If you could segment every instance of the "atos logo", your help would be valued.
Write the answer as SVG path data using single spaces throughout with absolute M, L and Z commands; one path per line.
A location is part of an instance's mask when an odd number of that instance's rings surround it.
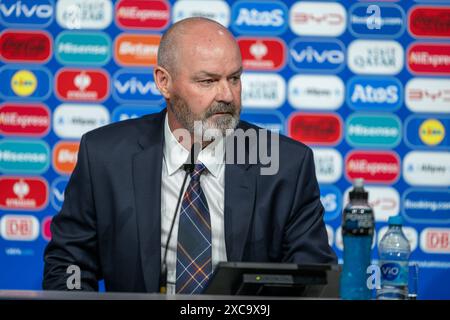
M 420 246 L 422 250 L 426 253 L 435 254 L 450 254 L 450 228 L 425 228 L 420 235 Z
M 408 22 L 409 32 L 416 37 L 439 38 L 446 38 L 450 37 L 450 8 L 443 6 L 415 6 L 409 11 Z
M 315 172 L 319 183 L 330 184 L 337 182 L 341 178 L 342 174 L 343 166 L 343 162 L 341 154 L 335 149 L 327 148 L 313 148 L 314 159 L 315 167 Z
M 393 183 L 398 180 L 400 173 L 400 161 L 399 157 L 395 152 L 387 151 L 353 151 L 347 154 L 345 162 L 347 180 L 352 181 L 357 178 L 363 178 L 368 183 Z
M 350 107 L 356 110 L 364 110 L 377 111 L 381 110 L 392 111 L 399 109 L 403 102 L 403 87 L 401 83 L 398 79 L 391 77 L 369 77 L 355 76 L 348 81 L 347 86 L 347 92 L 346 101 Z
M 239 33 L 250 34 L 277 35 L 283 33 L 287 27 L 288 8 L 281 2 L 277 1 L 266 1 L 262 2 L 248 1 L 239 1 L 234 4 L 232 8 L 231 25 L 232 29 Z
M 403 177 L 408 184 L 416 186 L 425 186 L 448 187 L 450 184 L 450 153 L 448 152 L 411 151 L 404 156 L 403 165 Z
M 31 210 L 33 211 L 45 209 L 48 201 L 48 184 L 43 178 L 37 177 L 24 177 L 0 176 L 0 190 L 3 190 L 0 194 L 0 209 L 7 210 Z
M 24 104 L 6 103 L 0 106 L 0 134 L 6 135 L 40 137 L 45 136 L 48 132 L 50 128 L 50 111 L 47 106 L 40 104 Z
M 0 98 L 7 100 L 10 99 L 21 99 L 25 97 L 29 100 L 44 100 L 50 95 L 51 81 L 51 76 L 49 71 L 43 67 L 31 66 L 27 66 L 26 71 L 15 66 L 6 65 L 0 69 L 0 78 L 4 84 L 0 86 Z
M 114 48 L 114 56 L 117 63 L 126 66 L 135 66 L 133 67 L 143 66 L 148 67 L 156 64 L 157 60 L 157 53 L 161 37 L 160 35 L 138 34 L 121 34 L 116 37 Z
M 124 0 L 116 3 L 115 14 L 116 23 L 120 28 L 128 29 L 162 30 L 168 26 L 170 18 L 170 6 L 167 2 L 160 0 L 141 1 L 137 0 Z
M 56 6 L 56 18 L 57 22 L 62 28 L 71 29 L 105 29 L 111 24 L 113 16 L 113 7 L 110 0 L 58 0 Z
M 244 70 L 269 70 L 267 71 L 279 70 L 284 67 L 286 59 L 286 46 L 280 38 L 254 38 L 242 37 L 237 40 L 242 56 L 242 62 Z
M 113 78 L 113 95 L 116 100 L 121 103 L 148 103 L 154 105 L 160 105 L 163 101 L 163 97 L 159 91 L 154 81 L 152 81 L 153 77 L 151 72 L 143 71 L 135 71 L 121 70 L 116 72 Z
M 412 148 L 428 148 L 449 150 L 450 146 L 450 139 L 447 133 L 450 132 L 450 116 L 439 116 L 439 119 L 422 115 L 411 115 L 405 122 L 405 141 L 408 146 Z
M 196 0 L 184 0 L 182 1 L 176 1 L 173 7 L 173 23 L 177 22 L 186 18 L 193 17 L 201 17 L 208 18 L 217 22 L 228 28 L 230 24 L 230 8 L 226 1 L 218 0 L 208 0 L 207 5 L 205 2 Z
M 340 41 L 336 40 L 325 41 L 321 40 L 305 40 L 297 39 L 292 42 L 289 49 L 290 64 L 293 69 L 300 72 L 304 72 L 315 71 L 320 73 L 327 72 L 331 72 L 335 73 L 341 71 L 345 64 L 345 51 L 344 46 Z
M 55 55 L 57 59 L 61 64 L 90 65 L 100 66 L 106 64 L 110 59 L 112 50 L 111 41 L 108 35 L 100 32 L 96 33 L 84 32 L 69 32 L 61 32 L 56 39 L 55 44 Z
M 68 183 L 69 179 L 65 177 L 60 177 L 53 181 L 53 182 L 51 186 L 51 203 L 53 207 L 56 211 L 60 211 L 62 207 L 64 200 L 64 193 Z
M 285 120 L 283 114 L 275 110 L 244 110 L 241 115 L 240 119 L 251 123 L 258 126 L 277 133 L 282 134 L 285 132 L 284 127 Z
M 106 71 L 100 69 L 96 70 L 78 69 L 73 69 L 65 68 L 57 72 L 55 79 L 55 92 L 59 99 L 71 101 L 90 101 L 97 102 L 105 100 L 109 94 L 109 76 Z
M 342 210 L 342 195 L 340 191 L 337 187 L 330 185 L 320 185 L 320 199 L 325 211 L 324 217 L 324 221 L 330 221 L 338 218 Z
M 44 172 L 48 169 L 50 162 L 50 150 L 48 146 L 44 141 L 38 140 L 14 140 L 4 139 L 0 141 L 0 171 L 5 172 L 16 172 L 34 174 L 40 174 Z
M 0 233 L 5 240 L 12 241 L 32 241 L 36 240 L 39 234 L 39 222 L 35 216 L 27 215 L 4 215 L 0 221 Z
M 377 4 L 375 8 L 372 5 L 360 3 L 352 6 L 349 10 L 349 29 L 352 34 L 357 37 L 376 37 L 385 39 L 398 37 L 402 35 L 405 29 L 405 14 L 403 10 L 400 6 L 392 4 Z
M 341 118 L 336 114 L 314 113 L 293 113 L 289 121 L 288 135 L 294 139 L 309 145 L 328 146 L 335 145 L 339 143 L 342 137 L 342 128 L 343 126 Z
M 112 122 L 116 122 L 140 117 L 146 115 L 159 112 L 162 111 L 160 107 L 138 106 L 121 106 L 114 109 L 114 110 L 112 114 Z
M 433 224 L 433 223 L 440 224 L 446 224 L 450 223 L 450 190 L 441 190 L 431 189 L 413 188 L 407 190 L 403 195 L 402 199 L 403 207 L 403 215 L 409 220 L 414 223 Z
M 63 175 L 70 175 L 74 169 L 77 162 L 78 153 L 79 147 L 79 143 L 77 142 L 61 141 L 56 143 L 53 150 L 53 166 L 56 172 Z
M 0 4 L 0 22 L 9 27 L 13 27 L 17 26 L 22 27 L 47 27 L 52 22 L 54 13 L 53 6 L 54 5 L 52 0 L 18 0 L 14 1 L 7 1 Z
M 372 147 L 393 148 L 399 144 L 401 140 L 401 136 L 402 128 L 400 119 L 396 116 L 391 114 L 365 113 L 356 113 L 349 116 L 346 121 L 346 139 L 349 144 L 355 147 Z
M 7 30 L 0 34 L 0 58 L 7 62 L 23 62 L 44 63 L 48 61 L 52 54 L 52 43 L 51 36 L 47 32 L 39 31 Z
M 51 226 L 52 218 L 54 217 L 49 216 L 44 218 L 41 225 L 42 225 L 42 236 L 45 240 L 50 241 L 51 239 Z
M 423 112 L 450 113 L 449 103 L 450 104 L 450 79 L 426 78 L 412 78 L 407 82 L 405 89 L 405 104 L 412 112 Z
M 441 75 L 448 75 L 450 72 L 450 44 L 440 43 L 415 43 L 410 46 L 407 51 L 408 68 L 411 73 L 416 74 Z

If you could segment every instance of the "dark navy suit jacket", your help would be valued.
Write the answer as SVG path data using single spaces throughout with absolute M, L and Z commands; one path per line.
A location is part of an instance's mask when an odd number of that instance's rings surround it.
M 65 200 L 61 211 L 55 216 L 51 225 L 52 238 L 45 251 L 44 257 L 45 263 L 43 288 L 51 290 L 66 290 L 67 266 L 74 264 L 81 269 L 81 287 L 85 290 L 98 290 L 98 280 L 104 279 L 106 291 L 137 292 L 158 292 L 161 258 L 161 180 L 164 134 L 165 109 L 160 113 L 116 123 L 92 131 L 84 135 L 81 140 L 77 164 L 65 191 Z M 266 176 L 260 174 L 261 164 L 225 164 L 225 193 L 224 220 L 227 261 L 315 263 L 336 263 L 336 256 L 328 244 L 318 184 L 316 179 L 312 151 L 306 145 L 280 135 L 280 166 L 277 174 Z M 245 130 L 256 127 L 241 120 L 238 127 Z

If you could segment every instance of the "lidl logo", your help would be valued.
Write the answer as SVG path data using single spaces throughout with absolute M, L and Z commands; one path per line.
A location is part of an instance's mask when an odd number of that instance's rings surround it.
M 162 111 L 160 107 L 138 106 L 120 106 L 113 110 L 112 115 L 112 122 L 116 122 L 140 117 L 146 115 L 159 112 Z
M 12 172 L 21 172 L 32 174 L 39 174 L 44 172 L 48 169 L 50 161 L 50 150 L 48 146 L 44 141 L 38 140 L 19 140 L 5 139 L 0 141 L 0 171 L 9 173 Z
M 324 216 L 324 221 L 330 221 L 338 218 L 342 210 L 342 195 L 340 191 L 337 187 L 330 185 L 320 185 L 320 200 L 323 206 L 325 211 Z
M 317 113 L 293 113 L 289 120 L 288 130 L 289 136 L 294 139 L 309 145 L 329 146 L 338 144 L 340 142 L 342 135 L 342 120 L 337 114 Z
M 158 0 L 141 1 L 137 0 L 123 0 L 116 3 L 115 14 L 116 23 L 120 28 L 128 29 L 162 30 L 168 26 L 170 19 L 170 6 L 166 1 Z
M 250 108 L 255 108 L 274 109 L 280 107 L 284 104 L 286 97 L 286 84 L 284 79 L 279 74 L 273 73 L 243 73 L 241 78 L 242 86 L 242 106 Z
M 279 70 L 284 67 L 286 59 L 286 46 L 281 38 L 258 38 L 242 37 L 237 40 L 241 52 L 243 68 L 246 70 L 266 70 L 268 71 Z
M 0 3 L 0 22 L 9 27 L 46 27 L 53 21 L 54 5 L 53 0 L 17 0 L 15 1 L 7 1 Z
M 74 169 L 76 165 L 77 161 L 79 146 L 78 142 L 61 141 L 56 143 L 53 150 L 53 167 L 57 173 L 64 175 L 70 175 Z
M 356 113 L 349 116 L 346 120 L 346 139 L 349 144 L 355 147 L 375 147 L 392 148 L 398 145 L 401 140 L 401 121 L 397 116 L 389 114 Z
M 52 42 L 51 37 L 47 32 L 39 31 L 8 30 L 0 34 L 0 59 L 1 59 L 7 62 L 23 62 L 44 63 L 48 61 L 52 54 Z
M 377 4 L 375 8 L 370 4 L 359 3 L 352 6 L 349 10 L 349 29 L 352 34 L 357 37 L 363 37 L 392 38 L 400 37 L 403 33 L 405 29 L 405 14 L 403 10 L 400 6 L 392 4 L 383 4 L 381 3 Z
M 51 188 L 51 203 L 53 207 L 56 211 L 60 211 L 62 207 L 64 200 L 65 189 L 66 189 L 69 179 L 65 177 L 59 177 L 52 183 Z M 75 160 L 76 162 L 76 158 L 75 156 Z
M 395 152 L 387 151 L 352 151 L 347 154 L 345 162 L 347 181 L 352 181 L 357 178 L 363 178 L 368 183 L 393 183 L 398 180 L 400 173 L 400 161 L 399 157 Z
M 404 155 L 403 164 L 403 177 L 408 184 L 415 186 L 424 186 L 447 187 L 450 185 L 450 152 L 412 151 Z
M 108 62 L 111 57 L 112 47 L 110 38 L 106 33 L 98 32 L 70 32 L 66 31 L 59 34 L 55 41 L 55 56 L 60 63 L 64 64 L 83 65 L 83 66 L 90 65 L 102 66 Z
M 412 74 L 442 75 L 448 75 L 450 72 L 450 44 L 442 43 L 414 43 L 407 49 L 407 56 L 408 68 Z
M 74 101 L 92 101 L 96 102 L 105 100 L 109 94 L 109 76 L 106 71 L 99 69 L 75 69 L 66 68 L 57 72 L 55 79 L 55 91 L 58 97 L 63 100 Z
M 0 209 L 7 210 L 41 210 L 46 207 L 48 200 L 48 185 L 45 179 L 38 177 L 28 177 L 0 176 L 0 190 L 3 190 L 0 194 Z
M 402 105 L 403 99 L 403 87 L 401 83 L 398 79 L 391 77 L 371 77 L 355 76 L 348 81 L 347 88 L 346 100 L 350 107 L 356 110 L 363 110 L 378 111 L 382 110 L 389 111 L 393 111 L 397 109 Z
M 41 137 L 47 134 L 50 128 L 50 112 L 47 106 L 40 104 L 28 104 L 6 103 L 0 106 L 0 133 L 4 135 L 25 136 Z
M 113 95 L 116 100 L 121 103 L 146 103 L 154 105 L 158 105 L 162 103 L 164 99 L 153 80 L 153 76 L 151 70 L 147 71 L 129 70 L 123 69 L 115 73 L 113 77 Z
M 413 36 L 417 37 L 440 38 L 450 38 L 450 8 L 447 6 L 415 6 L 409 11 L 408 22 L 409 31 Z
M 450 223 L 450 190 L 442 190 L 418 188 L 407 189 L 402 198 L 403 208 L 403 215 L 410 221 L 415 223 L 432 224 L 434 223 L 439 224 L 446 224 Z
M 10 215 L 8 214 L 3 216 L 0 220 L 0 233 L 3 239 L 10 241 L 32 241 L 36 240 L 39 234 L 39 222 L 35 216 L 29 215 Z
M 0 68 L 0 79 L 2 79 L 2 84 L 0 87 L 0 98 L 7 100 L 27 98 L 27 100 L 45 100 L 50 94 L 51 75 L 49 71 L 43 67 L 33 66 L 27 66 L 27 69 L 22 69 L 16 66 L 11 65 L 7 65 Z
M 450 80 L 448 79 L 415 77 L 409 80 L 405 88 L 405 104 L 412 112 L 430 113 L 434 112 L 439 113 L 450 113 L 449 102 L 450 104 Z
M 234 31 L 245 34 L 270 35 L 277 35 L 282 33 L 287 29 L 288 9 L 282 2 L 276 1 L 266 1 L 262 2 L 248 1 L 237 1 L 232 7 L 231 22 L 231 26 Z
M 335 149 L 327 148 L 312 148 L 314 156 L 315 170 L 316 175 L 317 179 L 320 184 L 331 184 L 336 182 L 342 177 L 343 163 L 341 153 Z
M 230 24 L 230 7 L 226 1 L 218 0 L 208 0 L 207 5 L 202 1 L 194 0 L 184 0 L 182 1 L 175 1 L 173 8 L 173 23 L 177 22 L 184 19 L 191 17 L 203 17 L 208 18 L 217 22 L 228 28 Z
M 290 65 L 295 71 L 304 72 L 312 71 L 321 73 L 326 72 L 331 72 L 335 73 L 341 71 L 345 64 L 345 50 L 343 44 L 337 40 L 330 40 L 326 41 L 317 39 L 311 40 L 296 39 L 290 44 L 289 51 L 289 57 Z
M 62 28 L 69 29 L 106 29 L 111 24 L 113 16 L 113 6 L 111 0 L 58 0 L 56 4 L 56 21 Z
M 283 115 L 279 112 L 275 110 L 251 110 L 245 109 L 241 114 L 240 119 L 246 121 L 263 128 L 277 133 L 281 133 L 281 134 L 285 132 L 284 127 L 285 120 Z
M 157 59 L 157 53 L 161 37 L 160 35 L 138 34 L 121 34 L 116 37 L 114 48 L 114 56 L 117 63 L 126 66 L 142 66 L 147 67 L 156 65 Z
M 435 149 L 448 149 L 450 146 L 450 140 L 447 134 L 450 129 L 450 116 L 439 116 L 440 119 L 424 115 L 411 115 L 405 122 L 406 131 L 405 132 L 406 136 L 405 137 L 406 143 L 413 148 L 429 148 L 431 147 Z

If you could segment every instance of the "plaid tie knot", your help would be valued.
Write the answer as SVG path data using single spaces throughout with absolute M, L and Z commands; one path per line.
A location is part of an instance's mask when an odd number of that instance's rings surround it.
M 196 164 L 193 171 L 192 171 L 190 175 L 191 179 L 191 180 L 195 181 L 199 181 L 201 175 L 206 168 L 204 164 L 199 162 L 199 163 Z

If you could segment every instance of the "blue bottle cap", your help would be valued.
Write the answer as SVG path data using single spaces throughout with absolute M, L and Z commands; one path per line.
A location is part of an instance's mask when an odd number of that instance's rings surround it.
M 388 224 L 391 225 L 403 225 L 403 219 L 401 215 L 398 215 L 394 216 L 390 216 L 388 220 Z

